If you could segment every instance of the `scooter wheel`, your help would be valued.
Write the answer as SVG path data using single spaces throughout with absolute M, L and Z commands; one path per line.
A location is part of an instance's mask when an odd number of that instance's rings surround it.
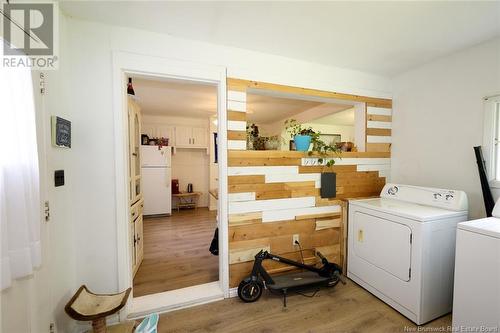
M 238 295 L 241 300 L 247 303 L 253 302 L 257 301 L 260 297 L 261 296 L 263 287 L 262 284 L 257 281 L 253 281 L 251 278 L 247 278 L 242 281 L 241 282 L 238 287 Z
M 336 270 L 333 275 L 331 280 L 329 281 L 328 286 L 329 287 L 333 287 L 337 285 L 339 283 L 340 279 L 340 271 L 338 271 Z

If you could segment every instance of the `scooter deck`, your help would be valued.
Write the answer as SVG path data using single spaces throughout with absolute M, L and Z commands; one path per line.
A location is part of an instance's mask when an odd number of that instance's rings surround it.
M 303 271 L 305 272 L 290 273 L 272 277 L 275 283 L 273 284 L 267 284 L 267 288 L 274 290 L 292 289 L 318 285 L 327 284 L 330 278 L 319 276 L 317 273 L 309 271 Z

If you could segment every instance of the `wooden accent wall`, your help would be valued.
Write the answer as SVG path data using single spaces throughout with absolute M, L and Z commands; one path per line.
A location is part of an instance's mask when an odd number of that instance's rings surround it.
M 388 153 L 346 153 L 342 159 L 336 159 L 336 165 L 328 168 L 317 163 L 317 157 L 310 157 L 301 152 L 271 151 L 229 151 L 228 159 L 229 217 L 230 287 L 236 287 L 241 280 L 250 273 L 255 254 L 262 249 L 294 259 L 300 260 L 299 248 L 292 244 L 293 235 L 298 233 L 304 253 L 304 260 L 311 264 L 316 263 L 315 251 L 319 251 L 338 264 L 344 265 L 344 236 L 345 220 L 343 216 L 346 203 L 343 198 L 377 196 L 385 184 L 385 177 L 390 161 Z M 320 173 L 324 171 L 334 171 L 337 175 L 337 197 L 333 199 L 324 199 L 320 197 Z M 275 262 L 269 262 L 265 265 L 273 273 L 282 272 L 290 269 Z
M 346 198 L 377 196 L 383 187 L 390 168 L 390 153 L 388 149 L 370 149 L 370 152 L 344 153 L 341 159 L 335 159 L 336 164 L 329 168 L 319 164 L 317 156 L 310 156 L 302 152 L 278 151 L 246 151 L 246 92 L 248 88 L 271 90 L 297 94 L 349 100 L 368 103 L 381 107 L 390 108 L 392 104 L 390 100 L 343 94 L 236 79 L 228 79 L 228 186 L 230 287 L 237 287 L 240 281 L 250 274 L 255 254 L 262 249 L 296 260 L 301 260 L 299 248 L 292 244 L 293 235 L 298 234 L 303 249 L 304 261 L 309 264 L 318 263 L 314 251 L 319 251 L 332 261 L 345 266 Z M 333 199 L 320 198 L 321 176 L 322 171 L 334 171 L 337 175 L 337 197 Z M 263 264 L 272 273 L 286 272 L 290 268 L 274 261 L 268 261 Z M 370 127 L 369 136 L 390 136 L 390 128 Z
M 227 135 L 228 139 L 228 150 L 246 150 L 246 91 L 232 90 L 232 88 L 228 86 L 227 99 L 227 116 L 228 124 L 227 122 L 228 131 Z
M 384 105 L 381 107 L 374 104 L 366 103 L 366 151 L 371 152 L 390 152 L 392 143 L 392 106 Z

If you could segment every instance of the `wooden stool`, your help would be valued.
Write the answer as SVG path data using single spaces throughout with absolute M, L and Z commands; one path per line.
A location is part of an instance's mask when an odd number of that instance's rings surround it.
M 106 323 L 106 317 L 116 313 L 124 307 L 128 299 L 131 289 L 129 288 L 123 292 L 116 294 L 95 294 L 89 291 L 85 285 L 82 285 L 70 300 L 65 307 L 66 313 L 73 319 L 81 321 L 92 321 L 93 333 L 122 332 L 132 332 L 134 327 L 134 322 L 132 322 L 111 326 L 109 331 L 107 328 Z

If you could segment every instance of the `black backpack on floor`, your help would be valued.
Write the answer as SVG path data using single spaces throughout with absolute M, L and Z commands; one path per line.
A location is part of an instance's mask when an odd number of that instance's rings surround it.
M 214 234 L 213 238 L 211 242 L 209 250 L 212 254 L 217 256 L 219 252 L 218 245 L 218 228 L 216 228 Z

